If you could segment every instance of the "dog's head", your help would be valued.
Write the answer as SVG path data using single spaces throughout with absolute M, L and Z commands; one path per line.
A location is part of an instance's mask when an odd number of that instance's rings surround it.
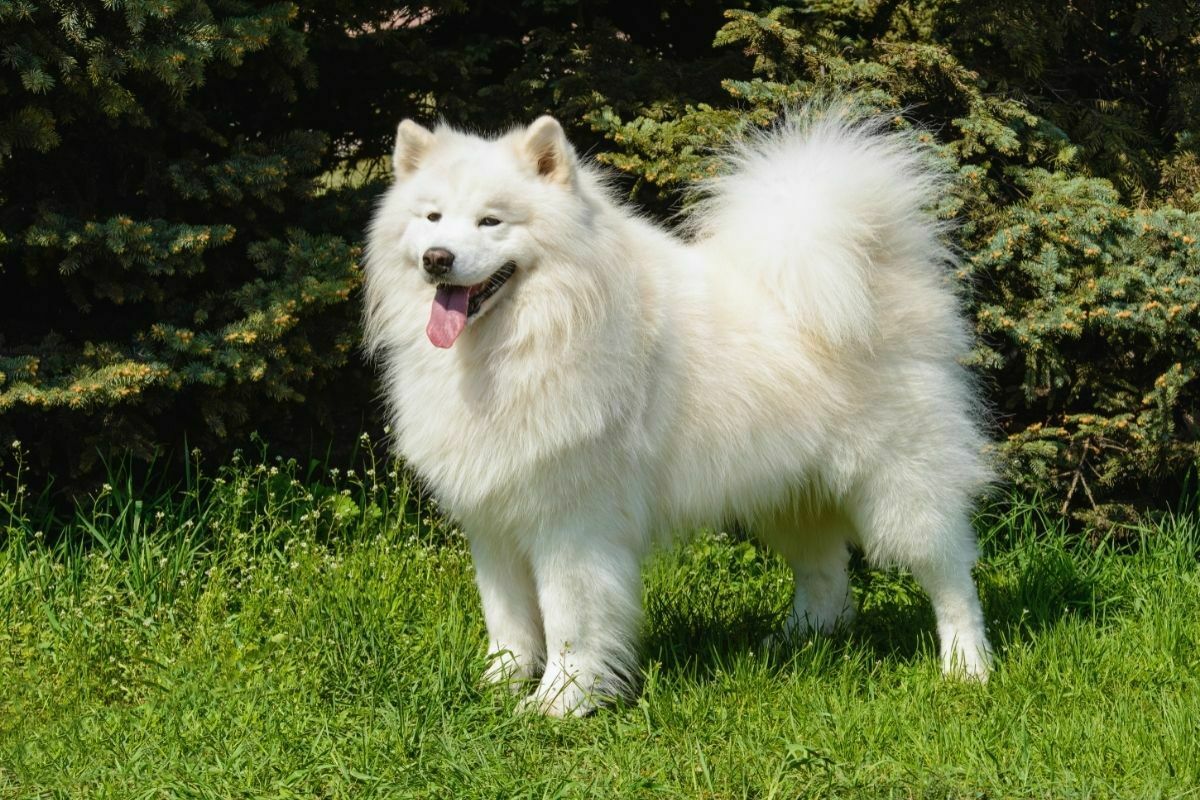
M 432 131 L 408 119 L 400 123 L 393 158 L 394 183 L 382 201 L 371 227 L 368 263 L 368 316 L 373 294 L 402 282 L 409 292 L 427 291 L 430 311 L 426 332 L 430 343 L 449 349 L 469 325 L 476 323 L 518 291 L 524 278 L 584 214 L 578 190 L 580 171 L 575 154 L 557 121 L 545 115 L 528 126 L 496 139 L 484 139 L 442 126 Z

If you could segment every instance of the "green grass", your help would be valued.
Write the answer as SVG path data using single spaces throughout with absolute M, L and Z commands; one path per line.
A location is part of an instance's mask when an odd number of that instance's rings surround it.
M 404 478 L 372 462 L 367 451 L 356 475 L 282 461 L 236 462 L 210 474 L 196 467 L 180 490 L 136 484 L 122 468 L 72 515 L 52 518 L 43 499 L 25 496 L 11 456 L 0 503 L 0 797 L 724 797 L 1186 797 L 1200 795 L 1200 536 L 1195 518 L 1176 514 L 1115 547 L 1072 539 L 1032 507 L 1010 502 L 978 519 L 986 556 L 977 571 L 999 664 L 986 687 L 946 681 L 939 676 L 929 604 L 907 576 L 855 568 L 860 617 L 850 631 L 767 653 L 757 643 L 781 623 L 791 588 L 781 561 L 737 537 L 711 533 L 654 561 L 647 572 L 643 692 L 630 702 L 579 721 L 513 715 L 517 697 L 481 686 L 484 633 L 465 542 L 412 497 Z

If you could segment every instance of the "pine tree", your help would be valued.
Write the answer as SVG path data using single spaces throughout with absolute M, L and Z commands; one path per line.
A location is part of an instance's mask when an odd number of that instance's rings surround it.
M 40 2 L 0 0 L 0 435 L 15 435 L 73 466 L 92 453 L 201 440 L 242 442 L 249 428 L 275 438 L 340 419 L 355 429 L 372 405 L 368 377 L 357 360 L 357 248 L 399 118 L 408 116 L 493 131 L 549 111 L 561 117 L 579 148 L 614 168 L 636 200 L 668 221 L 687 199 L 680 189 L 719 168 L 712 148 L 810 98 L 849 93 L 866 110 L 894 114 L 896 126 L 915 125 L 957 179 L 939 214 L 956 221 L 955 243 L 964 256 L 958 279 L 981 341 L 972 360 L 986 387 L 1010 481 L 1049 496 L 1080 518 L 1117 520 L 1138 504 L 1172 498 L 1200 455 L 1200 73 L 1200 16 L 1190 0 L 1134 4 L 1103 0 L 1048 4 L 1034 0 L 822 0 L 780 7 L 748 2 L 723 14 L 720 0 L 667 0 L 642 4 L 550 0 L 495 5 L 446 0 L 398 6 L 375 3 Z
M 75 465 L 106 443 L 148 452 L 201 418 L 215 434 L 249 418 L 252 408 L 299 402 L 350 357 L 355 341 L 348 298 L 359 283 L 354 228 L 337 192 L 316 193 L 330 153 L 326 134 L 297 125 L 288 112 L 315 80 L 294 4 L 222 4 L 158 0 L 99 4 L 0 3 L 0 224 L 0 424 L 29 441 L 61 446 Z

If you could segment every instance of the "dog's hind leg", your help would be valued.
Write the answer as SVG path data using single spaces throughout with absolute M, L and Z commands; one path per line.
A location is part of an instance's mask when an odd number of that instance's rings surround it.
M 972 578 L 970 563 L 937 560 L 912 564 L 913 575 L 930 596 L 937 622 L 943 670 L 945 674 L 986 681 L 990 667 L 991 651 L 985 632 L 983 615 L 976 587 Z
M 538 607 L 535 583 L 528 560 L 518 551 L 514 543 L 484 536 L 470 538 L 474 566 L 489 638 L 489 663 L 483 679 L 491 683 L 511 683 L 515 689 L 522 682 L 537 677 L 544 661 L 545 647 L 541 615 Z
M 897 563 L 911 569 L 916 580 L 929 595 L 936 618 L 942 665 L 944 674 L 985 681 L 990 667 L 991 649 L 986 637 L 983 614 L 972 571 L 976 556 L 976 544 L 966 501 L 942 490 L 942 483 L 930 480 L 901 482 L 884 478 L 865 486 L 854 512 L 862 543 L 869 559 L 877 563 Z
M 855 538 L 850 522 L 841 515 L 832 512 L 818 515 L 786 515 L 773 519 L 761 526 L 760 538 L 781 553 L 791 568 L 794 579 L 793 607 L 785 624 L 785 636 L 801 635 L 811 631 L 829 632 L 851 621 L 854 615 L 854 606 L 849 587 L 848 563 L 850 554 L 848 544 Z

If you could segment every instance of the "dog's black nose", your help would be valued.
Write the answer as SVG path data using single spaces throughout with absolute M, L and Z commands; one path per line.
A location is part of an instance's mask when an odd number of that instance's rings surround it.
M 453 264 L 455 257 L 453 253 L 446 249 L 442 248 L 430 248 L 424 252 L 422 259 L 423 265 L 426 272 L 433 276 L 442 276 L 449 272 Z

